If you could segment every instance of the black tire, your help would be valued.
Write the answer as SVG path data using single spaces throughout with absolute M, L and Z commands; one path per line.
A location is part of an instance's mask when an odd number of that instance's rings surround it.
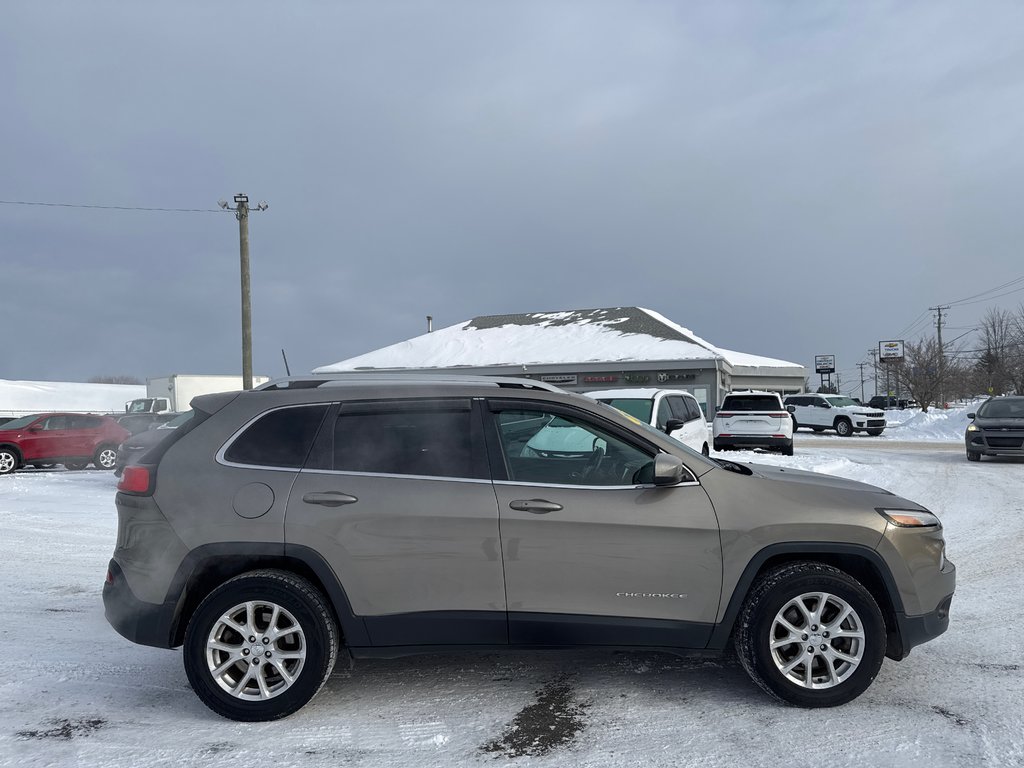
M 838 435 L 844 437 L 848 437 L 854 434 L 852 423 L 848 418 L 838 418 L 835 423 L 835 429 Z
M 735 648 L 742 664 L 755 683 L 772 696 L 788 704 L 810 708 L 839 706 L 853 700 L 868 688 L 880 669 L 886 650 L 886 633 L 884 619 L 875 599 L 863 585 L 842 570 L 817 562 L 796 562 L 782 565 L 764 573 L 753 585 L 738 619 L 735 635 Z M 829 621 L 838 617 L 842 602 L 854 610 L 838 626 L 840 631 L 861 631 L 863 638 L 829 637 Z M 787 629 L 788 636 L 776 635 L 783 625 L 775 622 L 779 615 L 797 630 L 809 630 L 798 637 Z M 828 594 L 821 625 L 810 623 L 820 606 L 817 595 Z M 791 636 L 796 641 L 772 649 L 773 640 L 786 640 Z M 837 651 L 859 660 L 853 665 L 838 656 Z M 801 603 L 808 611 L 801 613 L 795 606 L 801 596 L 806 602 Z M 823 685 L 831 687 L 812 688 L 808 685 Z M 791 678 L 782 668 L 789 667 Z M 810 667 L 804 659 L 811 658 Z
M 88 466 L 88 462 L 85 461 L 81 462 L 63 462 L 64 467 L 68 470 L 76 471 L 83 470 Z
M 0 475 L 10 474 L 16 471 L 19 467 L 21 463 L 21 457 L 15 449 L 8 447 L 0 447 Z
M 966 455 L 968 461 L 975 462 L 981 462 L 982 454 L 978 452 L 967 451 Z
M 878 436 L 882 434 L 885 428 L 881 429 L 870 429 L 866 430 L 866 433 L 871 436 Z
M 96 468 L 102 470 L 112 470 L 116 463 L 116 458 L 117 452 L 115 446 L 105 445 L 101 445 L 96 451 L 93 457 L 93 462 Z
M 701 451 L 702 455 L 706 457 L 709 456 L 709 448 L 707 443 L 705 442 L 702 447 Z
M 251 722 L 275 720 L 293 714 L 315 696 L 329 677 L 337 659 L 338 631 L 333 616 L 320 592 L 306 579 L 284 571 L 260 570 L 240 575 L 219 586 L 203 600 L 188 623 L 183 650 L 183 662 L 189 682 L 199 698 L 213 711 L 229 719 Z M 251 622 L 256 628 L 252 640 L 237 633 L 237 625 L 223 623 L 220 619 L 234 608 L 245 610 L 245 603 L 250 601 L 281 609 L 279 615 L 287 631 L 274 639 L 255 635 L 267 630 L 267 610 L 254 615 Z M 238 645 L 240 656 L 230 667 L 222 667 L 233 656 L 222 650 L 211 650 L 211 663 L 222 664 L 220 682 L 214 676 L 207 658 L 207 641 L 215 632 L 223 645 Z M 246 698 L 244 694 L 260 681 L 254 679 L 246 683 L 253 669 L 272 693 L 268 698 Z M 286 667 L 295 677 L 291 683 L 279 674 L 277 664 L 301 664 Z M 306 652 L 303 660 L 282 661 L 284 654 Z M 239 696 L 222 686 L 241 683 Z M 266 649 L 264 654 L 251 652 L 253 648 Z M 260 695 L 261 687 L 249 695 Z M 280 657 L 271 661 L 274 652 Z
M 791 415 L 791 417 L 793 428 L 793 433 L 795 434 L 799 427 L 800 426 L 795 416 L 796 415 Z
M 812 427 L 812 429 L 815 433 L 819 433 L 824 431 L 824 427 Z
M 780 451 L 783 455 L 788 456 L 794 456 L 794 447 L 792 443 L 790 444 L 781 448 Z

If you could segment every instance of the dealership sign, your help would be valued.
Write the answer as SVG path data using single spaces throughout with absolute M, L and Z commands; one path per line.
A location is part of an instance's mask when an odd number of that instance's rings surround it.
M 904 359 L 904 340 L 893 340 L 889 341 L 879 341 L 879 356 L 882 361 L 888 360 L 897 361 Z
M 816 355 L 814 359 L 815 363 L 815 372 L 819 374 L 830 374 L 835 372 L 835 355 Z

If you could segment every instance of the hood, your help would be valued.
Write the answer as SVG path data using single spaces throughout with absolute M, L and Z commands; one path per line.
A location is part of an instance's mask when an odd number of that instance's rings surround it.
M 789 483 L 796 483 L 826 488 L 882 494 L 890 496 L 894 495 L 889 491 L 869 484 L 814 472 L 770 465 L 756 464 L 746 464 L 755 474 L 766 479 Z

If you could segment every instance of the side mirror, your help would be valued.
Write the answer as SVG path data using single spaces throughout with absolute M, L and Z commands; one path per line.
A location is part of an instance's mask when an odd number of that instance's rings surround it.
M 34 425 L 30 427 L 28 431 L 32 433 L 37 433 L 41 431 L 42 431 L 42 427 L 38 425 Z
M 972 412 L 967 414 L 967 418 L 972 419 L 972 420 L 976 418 L 976 413 Z
M 795 406 L 793 405 L 788 405 L 787 404 L 786 409 L 790 414 L 795 413 Z
M 684 479 L 685 468 L 682 462 L 678 457 L 668 454 L 663 453 L 656 455 L 654 463 L 654 484 L 659 486 L 676 485 Z
M 679 419 L 673 418 L 667 420 L 664 430 L 666 434 L 670 434 L 674 431 L 681 428 L 685 425 L 686 421 Z

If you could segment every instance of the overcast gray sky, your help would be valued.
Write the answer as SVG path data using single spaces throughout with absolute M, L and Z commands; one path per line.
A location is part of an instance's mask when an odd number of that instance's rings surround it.
M 206 209 L 242 190 L 271 207 L 251 218 L 255 372 L 283 375 L 280 348 L 286 348 L 293 372 L 302 372 L 420 334 L 430 313 L 439 327 L 478 315 L 626 305 L 653 308 L 722 347 L 812 364 L 814 354 L 835 353 L 846 383 L 876 341 L 928 331 L 927 309 L 1023 276 L 1024 5 L 1007 2 L 432 2 L 58 2 L 6 0 L 0 34 L 0 200 Z M 134 212 L 0 205 L 0 378 L 78 380 L 101 374 L 225 373 L 240 370 L 237 224 L 231 214 Z M 953 307 L 947 339 L 973 326 L 989 306 L 1018 307 L 1024 292 L 981 303 Z

